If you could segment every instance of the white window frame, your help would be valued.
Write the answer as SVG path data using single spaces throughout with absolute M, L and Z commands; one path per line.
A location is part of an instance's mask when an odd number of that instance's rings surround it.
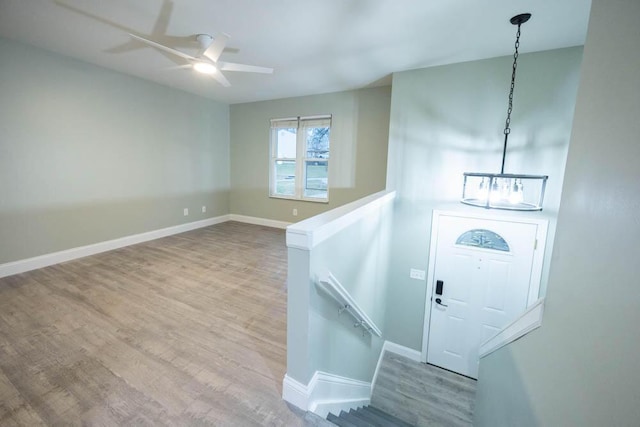
M 331 139 L 329 145 L 329 156 L 326 158 L 315 158 L 307 157 L 307 150 L 304 129 L 310 127 L 331 127 L 332 123 L 332 115 L 322 115 L 320 116 L 312 116 L 275 119 L 271 119 L 270 136 L 269 177 L 269 197 L 276 198 L 294 200 L 307 201 L 319 203 L 328 203 L 330 186 L 329 177 L 330 163 Z M 327 163 L 327 184 L 326 197 L 322 198 L 318 197 L 309 197 L 304 195 L 305 184 L 306 180 L 306 163 L 315 161 Z M 276 161 L 295 161 L 295 188 L 294 195 L 285 195 L 276 193 L 277 178 L 276 173 Z M 296 127 L 296 158 L 281 157 L 277 157 L 277 150 L 276 137 L 278 129 L 287 128 Z

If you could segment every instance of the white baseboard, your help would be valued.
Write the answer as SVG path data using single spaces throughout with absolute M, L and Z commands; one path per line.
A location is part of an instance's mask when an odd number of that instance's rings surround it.
M 347 410 L 370 404 L 371 383 L 361 381 L 339 376 L 324 372 L 316 371 L 307 386 L 286 375 L 283 382 L 283 399 L 305 411 L 310 411 L 324 418 L 331 412 L 337 414 L 342 410 Z
M 339 415 L 341 411 L 349 412 L 352 409 L 356 409 L 360 407 L 367 406 L 370 404 L 370 392 L 371 386 L 367 390 L 367 397 L 352 399 L 347 399 L 336 401 L 322 401 L 318 402 L 310 408 L 310 411 L 319 416 L 325 419 L 330 412 L 335 415 Z
M 385 341 L 383 347 L 383 351 L 388 351 L 408 358 L 419 363 L 421 359 L 421 355 L 420 351 L 409 348 L 389 341 Z
M 229 214 L 229 220 L 257 225 L 260 225 L 275 228 L 285 229 L 293 223 L 283 221 L 261 218 L 235 214 Z
M 3 264 L 0 264 L 0 278 L 76 259 L 152 240 L 176 234 L 225 222 L 230 220 L 230 214 L 165 228 L 142 233 L 97 243 L 79 247 Z
M 377 378 L 384 354 L 387 351 L 406 357 L 414 361 L 419 362 L 421 361 L 421 354 L 419 351 L 394 343 L 389 341 L 385 341 L 381 350 L 371 383 L 371 391 L 373 391 Z
M 369 405 L 372 390 L 376 380 L 385 351 L 395 353 L 420 363 L 420 352 L 386 340 L 382 347 L 373 378 L 370 383 L 339 376 L 317 370 L 307 385 L 303 384 L 285 374 L 283 382 L 283 399 L 305 411 L 310 411 L 324 418 L 330 413 L 339 414 L 341 410 L 347 411 L 362 406 Z
M 309 391 L 307 385 L 301 383 L 286 374 L 283 381 L 283 393 L 282 398 L 286 401 L 303 410 L 308 411 Z

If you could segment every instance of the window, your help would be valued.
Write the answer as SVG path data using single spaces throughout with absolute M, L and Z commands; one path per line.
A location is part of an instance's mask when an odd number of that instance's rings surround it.
M 275 197 L 324 202 L 328 201 L 328 177 L 331 116 L 314 116 L 271 120 L 270 175 L 270 196 Z
M 482 248 L 508 252 L 510 251 L 508 243 L 499 235 L 489 230 L 481 229 L 474 229 L 466 232 L 459 236 L 456 242 L 456 244 Z

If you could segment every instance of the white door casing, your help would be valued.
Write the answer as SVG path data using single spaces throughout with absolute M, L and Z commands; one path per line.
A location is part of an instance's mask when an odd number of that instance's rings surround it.
M 428 362 L 474 378 L 477 378 L 479 344 L 492 337 L 519 315 L 538 298 L 548 221 L 536 219 L 495 217 L 434 211 L 427 292 L 425 319 L 422 355 L 423 362 Z M 499 250 L 456 244 L 457 239 L 468 230 L 489 230 L 505 239 L 508 249 Z M 435 295 L 437 281 L 442 281 L 442 295 Z M 441 304 L 435 302 L 436 298 L 440 298 Z

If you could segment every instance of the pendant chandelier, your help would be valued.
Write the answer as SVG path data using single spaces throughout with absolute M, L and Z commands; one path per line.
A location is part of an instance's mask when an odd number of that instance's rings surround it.
M 530 19 L 531 14 L 526 13 L 512 17 L 510 22 L 518 27 L 516 36 L 515 51 L 513 58 L 512 74 L 508 102 L 508 106 L 504 132 L 504 141 L 500 174 L 472 172 L 464 173 L 463 193 L 461 203 L 491 209 L 498 209 L 528 211 L 541 211 L 546 183 L 548 176 L 540 175 L 505 174 L 504 169 L 508 137 L 510 133 L 510 123 L 513 106 L 513 95 L 515 83 L 521 25 Z

